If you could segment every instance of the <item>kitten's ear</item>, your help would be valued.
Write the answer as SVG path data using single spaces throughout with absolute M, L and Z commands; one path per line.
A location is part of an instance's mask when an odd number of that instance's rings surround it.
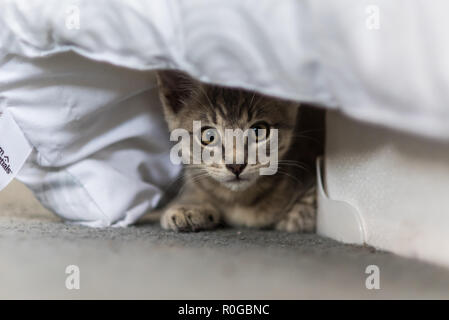
M 166 111 L 172 114 L 178 113 L 184 105 L 185 100 L 190 97 L 197 83 L 196 81 L 184 72 L 178 71 L 166 70 L 168 71 L 160 71 L 156 72 L 159 89 L 160 97 Z

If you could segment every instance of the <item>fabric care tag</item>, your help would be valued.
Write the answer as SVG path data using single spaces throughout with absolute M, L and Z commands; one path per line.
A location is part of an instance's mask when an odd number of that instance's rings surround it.
M 32 147 L 6 107 L 0 108 L 0 190 L 6 187 L 13 179 L 17 174 L 32 151 Z

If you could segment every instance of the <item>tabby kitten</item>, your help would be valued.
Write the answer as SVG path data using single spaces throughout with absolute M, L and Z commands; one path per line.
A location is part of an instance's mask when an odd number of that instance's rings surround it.
M 295 102 L 283 100 L 240 89 L 223 87 L 200 83 L 183 73 L 175 71 L 159 71 L 157 75 L 160 95 L 169 129 L 184 128 L 190 133 L 192 143 L 207 149 L 214 139 L 224 136 L 224 129 L 238 129 L 253 131 L 256 143 L 267 142 L 273 137 L 272 130 L 277 128 L 278 142 L 278 163 L 277 172 L 273 175 L 260 175 L 259 169 L 268 165 L 259 163 L 249 164 L 246 149 L 243 164 L 214 163 L 210 164 L 186 164 L 184 170 L 184 185 L 177 198 L 168 205 L 161 217 L 162 228 L 178 231 L 194 231 L 212 229 L 223 223 L 227 225 L 257 228 L 272 228 L 294 232 L 313 232 L 315 228 L 316 214 L 315 173 L 315 159 L 322 151 L 322 132 L 323 118 L 321 110 L 304 107 Z M 195 135 L 193 120 L 201 121 L 201 132 Z M 232 153 L 235 158 L 236 148 L 227 151 L 223 145 L 223 154 Z

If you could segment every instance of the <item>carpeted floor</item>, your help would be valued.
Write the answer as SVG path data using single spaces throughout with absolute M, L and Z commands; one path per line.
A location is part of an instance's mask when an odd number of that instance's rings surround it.
M 223 229 L 211 232 L 180 234 L 164 231 L 154 224 L 145 224 L 127 228 L 90 229 L 85 227 L 66 225 L 40 207 L 24 187 L 16 182 L 0 193 L 0 298 L 160 298 L 205 299 L 228 298 L 240 299 L 355 298 L 449 298 L 449 270 L 382 252 L 377 252 L 371 248 L 345 245 L 314 235 L 292 234 L 270 231 Z M 365 270 L 368 265 L 377 265 L 380 270 L 380 290 L 368 290 L 365 285 L 366 277 Z M 65 285 L 67 276 L 65 272 L 67 265 L 77 265 L 80 270 L 80 290 L 68 290 Z

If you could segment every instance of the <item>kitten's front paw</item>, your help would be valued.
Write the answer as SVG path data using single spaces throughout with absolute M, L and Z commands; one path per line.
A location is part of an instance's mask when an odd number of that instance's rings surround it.
M 297 203 L 287 215 L 280 221 L 276 225 L 276 229 L 279 230 L 291 232 L 314 232 L 316 224 L 316 210 L 315 205 L 308 204 L 302 203 Z
M 168 208 L 161 217 L 161 226 L 165 229 L 169 229 L 182 232 L 187 232 L 211 229 L 217 226 L 221 220 L 218 212 L 212 206 L 206 205 L 198 206 L 200 205 L 176 205 Z

